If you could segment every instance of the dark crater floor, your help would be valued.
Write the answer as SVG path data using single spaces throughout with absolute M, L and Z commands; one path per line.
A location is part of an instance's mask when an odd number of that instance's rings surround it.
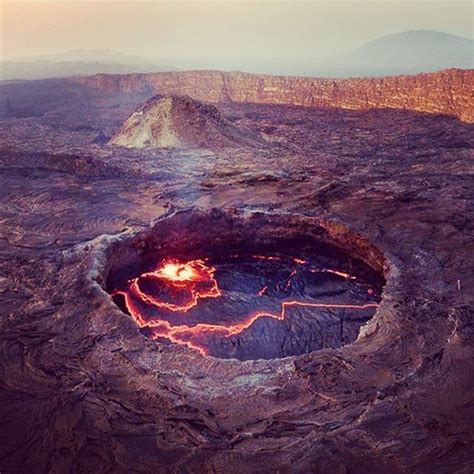
M 260 150 L 243 147 L 212 152 L 196 149 L 128 150 L 105 143 L 147 95 L 104 94 L 60 80 L 0 84 L 0 231 L 0 469 L 1 473 L 62 472 L 85 473 L 173 472 L 466 473 L 474 471 L 474 445 L 473 216 L 473 126 L 448 117 L 393 110 L 356 111 L 231 103 L 219 107 L 225 117 L 242 130 L 250 129 L 269 144 Z M 171 342 L 166 324 L 145 329 L 109 292 L 126 289 L 129 280 L 160 269 L 165 258 L 178 260 L 165 273 L 170 279 L 144 277 L 141 289 L 169 305 L 186 305 L 195 291 L 214 294 L 213 277 L 224 298 L 199 297 L 199 304 L 183 313 L 195 323 L 220 324 L 215 308 L 234 325 L 257 306 L 273 313 L 287 300 L 362 304 L 374 298 L 379 307 L 366 312 L 290 307 L 289 319 L 261 318 L 242 332 L 220 337 L 205 347 L 214 358 L 191 346 L 194 334 L 179 333 L 179 341 Z M 162 319 L 178 324 L 178 313 L 144 309 L 147 320 Z M 200 216 L 192 233 L 189 226 L 175 225 L 179 216 Z M 350 279 L 308 269 L 332 269 L 356 277 Z M 182 265 L 200 259 L 211 274 L 196 263 L 191 272 Z M 231 251 L 223 251 L 218 241 L 228 236 Z M 275 256 L 282 260 L 255 260 L 254 255 Z M 327 253 L 316 240 L 338 250 Z M 188 282 L 194 271 L 202 277 Z M 309 236 L 298 243 L 295 236 Z
M 341 249 L 324 242 L 322 229 L 315 224 L 309 228 L 305 218 L 289 232 L 286 228 L 289 219 L 279 216 L 256 216 L 247 223 L 243 217 L 185 212 L 159 222 L 152 230 L 126 241 L 113 251 L 111 267 L 108 271 L 108 290 L 121 309 L 132 316 L 144 334 L 161 342 L 188 346 L 204 355 L 244 360 L 277 358 L 298 355 L 329 347 L 338 347 L 356 340 L 361 326 L 373 316 L 380 300 L 383 276 L 359 259 L 352 258 Z M 170 243 L 168 235 L 175 236 Z

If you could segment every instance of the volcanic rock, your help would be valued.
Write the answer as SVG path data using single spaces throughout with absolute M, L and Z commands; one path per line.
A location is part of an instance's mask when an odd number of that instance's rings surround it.
M 142 148 L 146 147 L 163 148 L 171 147 L 176 148 L 199 148 L 218 149 L 228 147 L 255 146 L 264 142 L 250 132 L 245 134 L 224 117 L 215 106 L 206 104 L 186 96 L 171 95 L 167 96 L 156 95 L 130 115 L 118 132 L 113 136 L 109 143 L 130 148 Z
M 309 84 L 335 84 L 330 80 L 283 78 L 258 80 L 258 76 L 205 73 L 181 77 L 181 93 L 191 95 L 191 88 L 226 102 L 218 107 L 238 128 L 264 132 L 274 143 L 271 149 L 233 148 L 214 153 L 197 149 L 133 149 L 92 144 L 100 131 L 110 137 L 134 110 L 156 92 L 147 90 L 141 96 L 123 77 L 102 76 L 105 85 L 122 85 L 119 92 L 95 89 L 67 80 L 0 83 L 0 95 L 8 100 L 0 111 L 0 302 L 0 472 L 5 473 L 151 473 L 211 472 L 231 474 L 277 472 L 377 474 L 469 473 L 474 465 L 474 276 L 472 269 L 474 214 L 474 126 L 446 116 L 402 110 L 348 110 L 315 107 L 322 96 Z M 133 275 L 138 259 L 173 246 L 167 255 L 186 261 L 220 254 L 204 251 L 222 245 L 226 232 L 232 230 L 233 245 L 226 248 L 225 257 L 237 250 L 237 237 L 254 243 L 253 235 L 283 239 L 304 233 L 337 243 L 346 254 L 360 258 L 383 273 L 386 283 L 375 315 L 361 326 L 356 341 L 346 340 L 347 317 L 367 317 L 364 312 L 345 313 L 342 329 L 345 344 L 289 357 L 246 361 L 203 355 L 189 347 L 149 338 L 113 300 L 105 285 L 124 268 Z M 360 79 L 360 93 L 352 95 L 342 82 L 327 98 L 346 97 L 345 107 L 374 107 L 405 106 L 472 117 L 471 70 L 378 80 Z M 299 242 L 279 248 L 301 257 Z M 303 322 L 300 314 L 287 320 L 290 324 Z M 268 103 L 244 103 L 259 96 Z M 364 105 L 364 87 L 373 101 Z M 330 274 L 314 275 L 330 284 Z M 221 290 L 230 289 L 218 274 Z M 167 76 L 160 76 L 162 94 Z M 354 273 L 344 265 L 336 270 Z M 217 79 L 206 85 L 205 76 Z
M 373 108 L 392 108 L 456 116 L 463 122 L 474 123 L 474 70 L 448 69 L 442 71 L 412 75 L 377 78 L 362 78 L 340 79 L 280 76 L 243 73 L 239 72 L 201 71 L 165 72 L 142 74 L 127 74 L 123 75 L 99 74 L 94 76 L 73 78 L 72 81 L 93 89 L 105 92 L 137 93 L 186 94 L 193 98 L 210 103 L 226 103 L 230 102 L 272 104 L 286 104 L 316 107 L 334 107 L 356 110 L 365 110 Z

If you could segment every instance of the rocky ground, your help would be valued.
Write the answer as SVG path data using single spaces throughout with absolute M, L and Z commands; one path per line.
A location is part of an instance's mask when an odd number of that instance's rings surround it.
M 241 147 L 218 150 L 186 149 L 130 150 L 105 144 L 124 121 L 149 94 L 103 93 L 60 81 L 3 85 L 2 93 L 10 98 L 3 108 L 0 135 L 1 196 L 0 443 L 0 470 L 5 473 L 52 472 L 311 472 L 329 473 L 406 472 L 471 473 L 474 467 L 474 334 L 472 320 L 474 281 L 472 273 L 474 126 L 449 117 L 396 110 L 353 111 L 277 105 L 225 104 L 219 108 L 228 121 L 259 134 L 268 143 L 260 149 Z M 348 248 L 369 260 L 377 249 L 384 254 L 386 285 L 380 307 L 355 342 L 338 349 L 326 349 L 297 357 L 246 362 L 205 357 L 183 346 L 165 345 L 146 338 L 100 286 L 111 241 L 145 230 L 181 209 L 191 208 L 207 213 L 213 208 L 290 214 L 319 221 Z

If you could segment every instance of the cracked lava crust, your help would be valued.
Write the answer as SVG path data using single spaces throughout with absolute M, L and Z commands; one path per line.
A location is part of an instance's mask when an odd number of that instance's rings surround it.
M 157 225 L 144 239 L 145 250 L 137 256 L 137 261 L 122 264 L 123 247 L 133 247 L 134 241 L 126 241 L 116 251 L 114 269 L 109 271 L 107 288 L 118 305 L 133 318 L 144 334 L 161 342 L 184 345 L 206 355 L 244 360 L 278 358 L 297 355 L 328 347 L 338 347 L 356 340 L 361 325 L 370 319 L 378 306 L 383 278 L 367 265 L 322 240 L 321 228 L 299 230 L 297 223 L 291 233 L 283 232 L 281 216 L 264 216 L 268 221 L 266 227 L 274 226 L 269 237 L 262 233 L 260 218 L 253 218 L 255 225 L 251 241 L 234 233 L 242 218 L 214 219 L 202 213 L 187 212 L 171 217 Z M 215 237 L 209 228 L 214 228 L 220 233 L 221 244 L 212 243 Z M 201 238 L 197 246 L 193 233 L 208 236 L 210 243 Z M 174 247 L 169 249 L 166 240 L 168 235 L 173 235 Z M 292 248 L 295 253 L 287 254 Z

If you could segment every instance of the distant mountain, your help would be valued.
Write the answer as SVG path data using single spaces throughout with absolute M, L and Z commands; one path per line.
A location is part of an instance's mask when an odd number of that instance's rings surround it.
M 197 58 L 185 60 L 173 59 L 162 61 L 125 54 L 108 49 L 104 50 L 74 50 L 54 55 L 6 60 L 0 63 L 0 80 L 37 79 L 101 73 L 120 73 L 168 71 L 179 69 L 207 69 L 236 70 L 258 73 L 344 78 L 351 77 L 377 77 L 435 71 L 450 68 L 474 69 L 474 40 L 432 30 L 415 30 L 389 35 L 376 39 L 353 51 L 343 55 L 332 57 L 310 57 L 306 54 L 298 58 L 286 58 L 264 59 L 257 61 L 240 61 L 238 69 L 231 58 L 216 59 L 210 62 Z
M 85 75 L 91 75 L 99 73 L 119 74 L 155 72 L 165 70 L 173 70 L 169 68 L 143 64 L 117 64 L 111 63 L 89 62 L 62 61 L 58 62 L 50 61 L 6 61 L 0 63 L 0 80 L 26 80 L 56 78 Z
M 0 62 L 0 80 L 36 79 L 55 78 L 79 75 L 89 75 L 99 73 L 112 73 L 153 72 L 165 70 L 173 70 L 173 68 L 152 60 L 122 53 L 108 49 L 104 50 L 73 50 L 51 55 L 9 59 Z
M 428 72 L 450 68 L 474 68 L 474 41 L 470 39 L 435 31 L 425 30 L 416 30 L 389 35 L 372 41 L 348 54 L 332 58 L 322 62 L 321 67 L 327 66 L 327 70 L 343 76 L 352 75 L 379 76 Z
M 307 52 L 299 57 L 293 58 L 276 57 L 252 62 L 243 60 L 238 69 L 242 71 L 263 74 L 344 78 L 353 77 L 378 77 L 429 72 L 452 68 L 470 69 L 474 67 L 474 40 L 436 31 L 424 30 L 415 30 L 390 35 L 379 38 L 343 55 L 326 57 L 309 56 Z M 210 69 L 235 70 L 235 66 L 229 64 L 230 60 L 222 58 L 220 62 L 215 61 L 202 64 L 196 59 L 188 61 L 187 69 Z

